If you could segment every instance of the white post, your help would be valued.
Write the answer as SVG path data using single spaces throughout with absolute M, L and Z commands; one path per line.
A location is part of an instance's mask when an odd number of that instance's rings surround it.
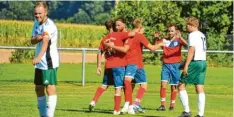
M 82 51 L 82 86 L 86 85 L 85 84 L 85 60 L 86 50 L 84 48 Z
M 61 47 L 61 41 L 62 37 L 60 36 L 62 36 L 61 29 L 59 31 L 59 45 L 61 49 L 62 45 Z

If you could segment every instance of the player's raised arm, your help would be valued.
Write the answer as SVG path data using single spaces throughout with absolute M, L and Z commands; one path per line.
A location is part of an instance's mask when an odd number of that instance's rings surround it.
M 181 41 L 183 46 L 186 47 L 188 46 L 188 44 L 186 40 L 184 40 L 184 38 L 182 36 L 180 31 L 178 29 L 176 34 L 177 38 L 179 38 Z
M 45 53 L 47 51 L 49 40 L 49 36 L 47 35 L 43 35 L 45 36 L 41 36 L 39 37 L 43 39 L 41 39 L 42 41 L 42 46 L 38 55 L 38 56 L 35 57 L 33 61 L 33 65 L 34 65 L 40 62 L 40 61 L 42 57 Z
M 36 35 L 38 36 L 32 36 L 31 40 L 31 44 L 34 44 L 32 45 L 36 44 L 42 40 L 44 38 L 40 35 Z

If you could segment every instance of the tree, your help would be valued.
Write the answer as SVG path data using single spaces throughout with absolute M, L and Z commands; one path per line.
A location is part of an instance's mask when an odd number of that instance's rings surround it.
M 2 6 L 5 6 L 5 8 L 2 8 L 0 12 L 0 18 L 6 19 L 23 20 L 32 20 L 33 18 L 32 12 L 33 10 L 33 6 L 34 6 L 33 2 L 27 1 L 23 1 L 19 2 L 15 1 L 9 1 L 7 2 L 1 2 Z
M 81 9 L 80 8 L 76 14 L 73 14 L 75 15 L 71 18 L 67 20 L 69 21 L 70 19 L 70 22 L 74 23 L 87 24 L 91 22 L 90 16 L 83 10 Z
M 136 18 L 139 17 L 145 20 L 143 24 L 145 28 L 145 33 L 148 39 L 152 40 L 152 35 L 154 31 L 158 31 L 162 32 L 164 36 L 166 36 L 167 28 L 168 24 L 174 23 L 178 26 L 182 27 L 182 31 L 186 34 L 185 29 L 186 27 L 184 19 L 187 17 L 193 16 L 197 17 L 200 21 L 200 30 L 206 34 L 207 38 L 207 42 L 208 50 L 234 50 L 231 48 L 232 39 L 229 39 L 225 36 L 228 34 L 233 33 L 232 23 L 233 19 L 232 13 L 233 9 L 233 1 L 166 1 L 168 2 L 162 1 L 120 1 L 115 11 L 112 15 L 116 17 L 121 16 L 126 19 L 128 27 L 132 27 L 130 23 Z M 214 62 L 222 64 L 223 63 L 226 65 L 230 65 L 231 60 L 232 60 L 230 55 L 218 54 L 213 55 L 208 55 L 208 62 Z M 152 61 L 154 57 L 150 56 L 146 57 L 145 60 L 150 59 L 149 61 Z M 225 62 L 225 58 L 227 59 Z

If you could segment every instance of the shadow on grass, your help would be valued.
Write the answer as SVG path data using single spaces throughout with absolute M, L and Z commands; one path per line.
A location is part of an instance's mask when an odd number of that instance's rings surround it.
M 97 113 L 110 114 L 112 114 L 112 110 L 96 109 L 95 110 L 91 112 L 86 108 L 81 108 L 83 109 L 57 109 L 55 110 L 64 111 L 73 112 L 77 112 L 90 113 L 95 113 L 93 114 Z
M 17 82 L 18 83 L 33 83 L 34 81 L 34 79 L 33 78 L 29 80 L 24 80 L 24 78 L 19 78 L 16 80 L 0 80 L 2 82 L 6 82 L 13 83 Z M 60 81 L 58 80 L 59 83 L 71 84 L 72 85 L 78 86 L 82 86 L 82 82 L 80 81 Z M 101 85 L 101 82 L 85 82 L 88 83 L 100 83 Z
M 95 110 L 91 112 L 87 109 L 89 108 L 84 108 L 80 109 L 55 109 L 60 111 L 75 112 L 79 112 L 88 113 L 86 114 L 90 113 L 95 114 L 96 113 L 109 114 L 113 114 L 113 110 L 98 109 L 95 109 Z M 167 117 L 165 116 L 151 115 L 146 115 L 138 113 L 135 115 L 134 116 L 149 117 Z
M 32 82 L 33 83 L 35 81 L 31 80 L 21 80 L 21 79 L 23 79 L 23 78 L 20 79 L 20 78 L 19 77 L 20 80 L 5 80 L 0 80 L 2 82 L 10 82 L 15 83 L 13 82 L 22 83 L 31 83 Z
M 137 115 L 135 116 L 147 117 L 165 117 L 167 116 L 162 116 L 150 115 Z
M 33 82 L 34 82 L 34 79 L 32 75 L 32 79 L 28 80 L 23 80 L 26 78 L 17 78 L 17 80 L 0 80 L 0 81 L 5 82 L 30 82 L 28 83 Z M 65 83 L 77 86 L 82 86 L 82 82 L 80 81 L 63 81 L 65 80 L 62 81 L 58 80 L 58 82 Z M 99 81 L 87 81 L 84 83 L 93 84 L 101 84 L 102 83 L 101 80 Z M 153 83 L 149 82 L 147 83 L 150 84 L 156 84 L 152 82 Z

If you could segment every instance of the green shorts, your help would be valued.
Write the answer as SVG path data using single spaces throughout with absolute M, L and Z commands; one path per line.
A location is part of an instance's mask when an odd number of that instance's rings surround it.
M 181 78 L 180 82 L 182 83 L 189 84 L 200 85 L 204 85 L 206 72 L 206 61 L 191 61 L 188 67 L 188 75 L 186 76 L 184 76 L 182 72 L 181 77 Z
M 43 70 L 39 69 L 35 69 L 34 84 L 37 85 L 45 85 L 43 86 L 52 85 L 57 85 L 57 68 L 55 68 L 53 69 Z

